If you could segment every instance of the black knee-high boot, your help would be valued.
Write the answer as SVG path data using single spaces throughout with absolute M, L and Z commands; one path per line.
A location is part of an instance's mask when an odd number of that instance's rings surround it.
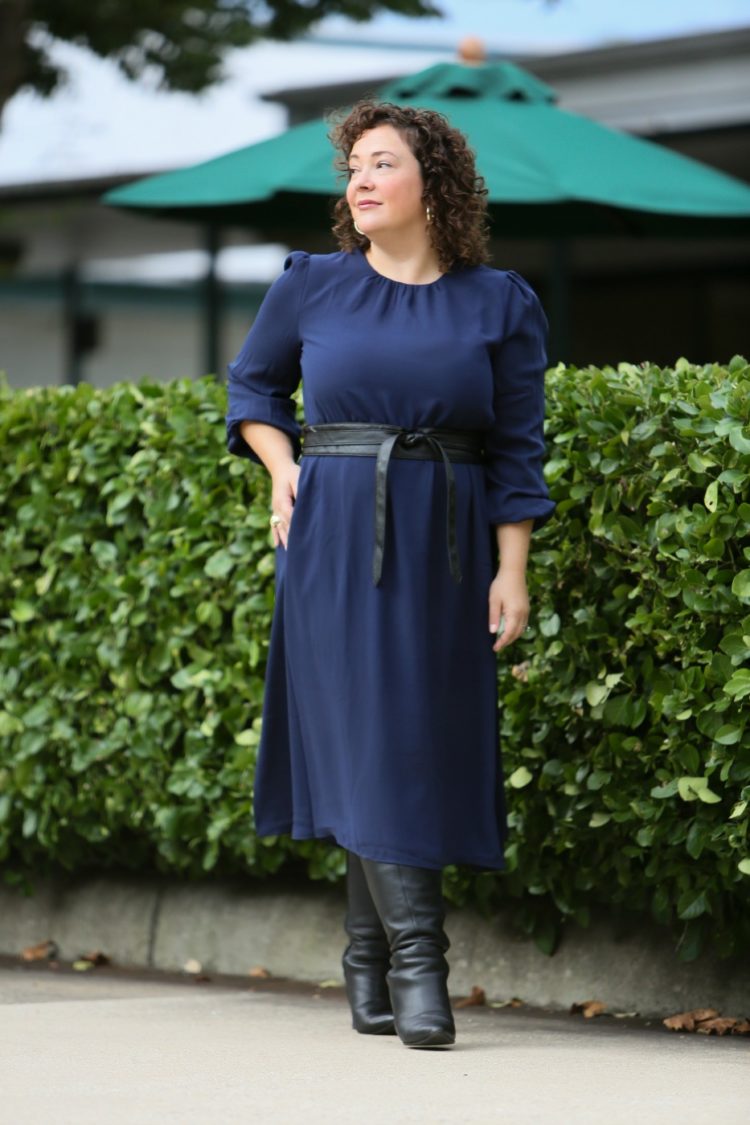
M 406 1045 L 412 1047 L 434 1047 L 451 1045 L 455 1040 L 455 1027 L 447 989 L 448 965 L 445 956 L 450 944 L 443 928 L 445 913 L 442 891 L 442 871 L 361 859 L 372 897 L 388 938 L 391 952 L 391 965 L 387 979 L 397 1033 Z
M 373 902 L 364 874 L 360 857 L 352 852 L 347 852 L 347 907 L 345 928 L 350 940 L 342 958 L 346 989 L 352 1013 L 352 1026 L 359 1032 L 367 1034 L 396 1034 L 386 978 L 390 963 L 389 943 Z

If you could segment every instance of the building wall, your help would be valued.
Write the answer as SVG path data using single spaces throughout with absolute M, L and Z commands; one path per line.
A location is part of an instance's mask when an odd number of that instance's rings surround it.
M 99 345 L 80 362 L 80 378 L 97 387 L 105 387 L 124 380 L 133 381 L 146 376 L 157 381 L 202 375 L 203 321 L 197 295 L 166 303 L 163 294 L 152 294 L 145 287 L 141 297 L 116 304 L 107 293 L 98 300 L 87 300 L 86 309 L 96 318 L 98 329 Z M 27 289 L 22 293 L 7 293 L 0 284 L 0 369 L 6 372 L 11 387 L 21 388 L 59 384 L 66 381 L 66 357 L 65 324 L 62 301 L 56 296 L 29 298 Z M 237 297 L 225 311 L 221 345 L 222 358 L 219 374 L 223 379 L 227 362 L 234 357 L 241 346 L 257 308 L 257 296 L 243 300 Z

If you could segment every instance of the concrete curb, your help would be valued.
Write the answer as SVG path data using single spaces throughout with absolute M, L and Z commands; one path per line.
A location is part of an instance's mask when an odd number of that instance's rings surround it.
M 263 966 L 274 976 L 312 982 L 334 979 L 343 982 L 340 957 L 346 940 L 343 925 L 345 902 L 343 887 L 313 884 L 292 887 L 277 882 L 207 881 L 194 883 L 118 874 L 84 878 L 64 877 L 36 879 L 32 898 L 0 886 L 0 953 L 17 956 L 23 948 L 51 938 L 58 944 L 60 960 L 71 961 L 92 950 L 102 950 L 118 965 L 169 971 L 182 970 L 189 958 L 198 960 L 206 973 L 245 974 L 254 966 Z M 460 997 L 479 984 L 491 999 L 518 997 L 529 1005 L 566 1010 L 572 1003 L 599 998 L 610 1011 L 636 1012 L 643 1016 L 663 1016 L 696 1007 L 715 1007 L 723 1015 L 750 1016 L 750 962 L 722 961 L 706 956 L 688 964 L 677 961 L 671 936 L 648 919 L 639 921 L 626 933 L 618 932 L 603 912 L 586 930 L 571 926 L 553 957 L 542 954 L 533 943 L 519 938 L 501 916 L 487 921 L 471 909 L 448 909 L 446 929 L 450 938 L 451 994 Z

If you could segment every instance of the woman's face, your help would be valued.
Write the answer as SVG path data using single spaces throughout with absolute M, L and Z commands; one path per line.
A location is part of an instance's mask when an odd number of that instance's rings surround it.
M 425 207 L 422 199 L 423 183 L 420 165 L 407 143 L 396 128 L 389 124 L 383 124 L 366 131 L 355 143 L 349 157 L 349 179 L 346 196 L 354 221 L 366 235 L 377 238 L 378 232 L 390 232 L 416 225 L 425 226 Z

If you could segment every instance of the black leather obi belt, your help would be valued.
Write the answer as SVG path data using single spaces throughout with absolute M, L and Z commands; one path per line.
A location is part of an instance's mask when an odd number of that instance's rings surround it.
M 375 456 L 375 545 L 373 557 L 373 583 L 377 586 L 381 580 L 385 547 L 387 475 L 390 458 L 444 461 L 447 490 L 447 506 L 446 517 L 448 558 L 451 576 L 458 583 L 462 581 L 455 525 L 455 479 L 451 462 L 485 463 L 483 431 L 425 427 L 410 429 L 383 424 L 357 423 L 327 423 L 302 426 L 302 456 Z

